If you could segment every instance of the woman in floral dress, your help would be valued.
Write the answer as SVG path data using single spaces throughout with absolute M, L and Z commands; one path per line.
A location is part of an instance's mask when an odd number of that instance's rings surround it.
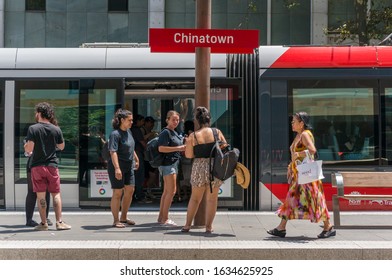
M 318 236 L 318 238 L 327 238 L 336 235 L 336 231 L 330 222 L 330 216 L 327 207 L 322 182 L 319 180 L 305 184 L 298 184 L 297 177 L 296 161 L 302 161 L 306 156 L 307 151 L 312 155 L 316 154 L 316 149 L 314 145 L 314 138 L 310 130 L 309 115 L 305 112 L 300 112 L 293 115 L 293 119 L 291 123 L 293 131 L 297 133 L 290 147 L 291 157 L 291 162 L 288 167 L 287 177 L 289 186 L 289 190 L 287 194 L 285 202 L 278 208 L 277 213 L 281 220 L 280 224 L 275 228 L 266 232 L 275 236 L 282 237 L 286 237 L 286 225 L 288 220 L 297 219 L 308 219 L 313 223 L 317 223 L 323 220 L 324 226 L 323 230 Z

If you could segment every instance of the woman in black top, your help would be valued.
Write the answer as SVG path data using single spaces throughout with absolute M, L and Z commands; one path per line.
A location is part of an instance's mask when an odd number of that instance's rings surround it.
M 110 134 L 109 143 L 110 158 L 108 164 L 108 173 L 113 192 L 111 202 L 111 209 L 114 221 L 112 227 L 123 228 L 127 225 L 134 225 L 135 222 L 127 218 L 128 210 L 131 204 L 135 186 L 135 179 L 133 166 L 136 170 L 139 166 L 139 160 L 135 151 L 135 142 L 130 131 L 133 121 L 133 116 L 131 112 L 120 108 L 116 113 L 112 121 L 112 125 L 114 129 Z M 120 204 L 121 206 L 121 215 L 119 219 Z
M 177 226 L 175 222 L 169 219 L 169 209 L 176 191 L 178 168 L 179 160 L 181 156 L 180 152 L 185 150 L 185 146 L 183 143 L 183 138 L 179 136 L 175 129 L 179 123 L 179 113 L 172 110 L 167 113 L 166 120 L 167 124 L 166 128 L 160 133 L 158 143 L 158 151 L 165 154 L 163 165 L 158 168 L 161 175 L 162 175 L 164 183 L 164 188 L 160 203 L 160 209 L 158 218 L 158 222 L 166 226 Z
M 211 117 L 207 108 L 203 107 L 197 107 L 196 109 L 195 118 L 198 123 L 199 129 L 186 138 L 186 145 L 185 156 L 188 158 L 194 158 L 191 175 L 192 194 L 188 206 L 186 223 L 181 232 L 189 232 L 191 225 L 205 192 L 207 196 L 206 199 L 206 233 L 213 233 L 212 224 L 216 213 L 219 189 L 223 182 L 215 178 L 212 183 L 213 189 L 212 194 L 210 190 L 209 161 L 210 153 L 215 143 L 213 132 L 210 126 Z M 226 140 L 220 130 L 217 130 L 219 140 L 226 144 Z

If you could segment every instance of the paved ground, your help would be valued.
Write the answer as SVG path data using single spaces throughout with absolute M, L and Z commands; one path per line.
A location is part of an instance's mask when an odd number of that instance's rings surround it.
M 0 213 L 0 259 L 111 259 L 115 260 L 122 259 L 366 259 L 392 259 L 392 212 L 342 212 L 341 222 L 344 227 L 337 230 L 337 237 L 321 240 L 316 237 L 322 230 L 320 225 L 301 220 L 289 221 L 286 238 L 271 237 L 265 230 L 275 228 L 279 221 L 278 217 L 272 212 L 218 212 L 214 224 L 214 233 L 205 234 L 203 228 L 194 228 L 188 233 L 181 233 L 180 230 L 185 221 L 186 211 L 172 211 L 170 217 L 178 223 L 179 227 L 163 227 L 156 222 L 158 212 L 131 211 L 129 217 L 135 220 L 137 224 L 123 229 L 113 228 L 111 213 L 107 211 L 84 211 L 64 211 L 63 219 L 73 227 L 68 231 L 57 231 L 54 226 L 45 232 L 38 232 L 25 225 L 24 212 L 6 211 Z M 50 213 L 50 218 L 54 221 L 54 213 Z

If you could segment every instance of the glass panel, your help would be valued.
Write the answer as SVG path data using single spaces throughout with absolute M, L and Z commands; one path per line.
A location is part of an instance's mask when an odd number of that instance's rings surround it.
M 343 24 L 343 23 L 351 20 L 355 20 L 355 12 L 354 1 L 348 0 L 329 0 L 328 9 L 328 27 L 329 29 L 334 28 L 336 28 Z
M 329 88 L 293 88 L 292 91 L 293 112 L 305 111 L 311 116 L 311 120 L 314 130 L 313 131 L 320 159 L 327 161 L 364 161 L 368 164 L 375 163 L 374 159 L 377 159 L 375 148 L 377 144 L 377 138 L 375 133 L 377 129 L 377 116 L 374 92 L 374 88 Z
M 272 44 L 309 44 L 310 24 L 309 25 L 311 12 L 310 9 L 311 1 L 306 0 L 290 1 L 277 0 L 275 1 L 271 1 L 272 17 L 271 28 Z
M 128 0 L 108 0 L 108 11 L 128 11 Z
M 17 0 L 19 1 L 11 0 L 3 0 L 4 3 L 2 7 L 7 12 L 11 11 L 12 12 L 18 11 L 19 12 L 25 12 L 25 0 Z
M 66 29 L 67 31 L 66 25 L 67 27 L 66 13 L 64 12 L 47 12 L 46 15 L 46 24 L 45 33 L 46 43 L 46 47 L 64 47 L 66 44 Z
M 4 40 L 5 47 L 10 48 L 23 48 L 24 46 L 25 31 L 24 25 L 25 27 L 25 13 L 23 12 L 7 12 L 7 16 L 5 17 L 4 34 L 5 39 Z
M 67 0 L 67 12 L 84 12 L 84 14 L 87 10 L 88 12 L 87 8 L 87 4 L 88 0 Z
M 112 129 L 111 121 L 116 109 L 116 89 L 94 89 L 88 93 L 88 105 L 86 109 L 81 108 L 81 132 L 79 140 L 79 158 L 80 166 L 79 181 L 81 186 L 90 186 L 89 174 L 91 169 L 106 169 L 106 163 L 102 157 L 102 147 L 105 141 L 108 139 Z M 91 197 L 91 192 L 88 192 L 88 197 Z
M 43 0 L 26 0 L 26 11 L 45 11 L 45 6 L 46 6 L 45 2 L 47 1 Z
M 65 12 L 67 9 L 67 1 L 49 0 L 47 0 L 46 7 L 46 11 L 53 12 Z M 101 0 L 104 1 L 106 0 Z
M 108 16 L 108 41 L 111 42 L 129 42 L 128 31 L 128 14 L 122 13 L 110 13 Z
M 87 11 L 92 12 L 106 12 L 107 10 L 107 0 L 88 0 L 87 5 Z
M 26 22 L 25 27 L 25 47 L 27 48 L 38 47 L 45 47 L 45 13 L 26 13 L 26 17 L 25 18 Z
M 78 150 L 79 167 L 78 178 L 80 186 L 79 190 L 80 206 L 86 206 L 109 205 L 105 202 L 103 205 L 101 200 L 106 200 L 111 197 L 111 189 L 106 168 L 108 163 L 102 158 L 102 147 L 109 137 L 112 130 L 112 119 L 116 110 L 120 106 L 117 93 L 121 92 L 122 80 L 80 80 L 80 102 L 79 113 L 80 117 L 79 122 L 80 131 L 78 134 Z
M 107 40 L 108 20 L 107 16 L 103 16 L 102 13 L 87 13 L 87 42 L 106 42 Z
M 216 127 L 221 130 L 225 137 L 227 142 L 233 147 L 240 148 L 242 139 L 241 126 L 241 117 L 237 115 L 242 113 L 239 105 L 238 107 L 239 101 L 238 88 L 235 86 L 232 87 L 224 84 L 217 83 L 211 88 L 210 95 L 210 111 L 212 120 L 211 125 L 212 127 Z M 241 199 L 241 195 L 237 192 L 239 189 L 238 187 L 234 188 L 234 183 L 233 178 L 226 180 L 220 189 L 219 197 L 231 199 Z
M 79 46 L 86 42 L 87 30 L 87 28 L 86 13 L 80 12 L 68 12 L 67 14 L 67 18 L 66 41 L 66 46 L 69 47 L 74 47 Z
M 24 155 L 23 148 L 23 140 L 27 133 L 27 130 L 30 125 L 35 123 L 35 105 L 43 101 L 51 103 L 55 108 L 55 114 L 64 136 L 65 144 L 65 149 L 59 155 L 59 168 L 62 182 L 76 182 L 77 178 L 77 168 L 78 164 L 76 155 L 77 139 L 79 132 L 78 124 L 79 120 L 79 92 L 77 88 L 73 88 L 74 83 L 62 82 L 57 83 L 45 81 L 45 83 L 41 82 L 33 82 L 29 83 L 17 82 L 16 87 L 17 100 L 16 113 L 15 143 L 16 161 L 15 179 L 17 183 L 22 179 L 26 179 L 26 170 L 25 168 L 27 160 Z M 45 88 L 40 88 L 42 84 L 46 84 Z

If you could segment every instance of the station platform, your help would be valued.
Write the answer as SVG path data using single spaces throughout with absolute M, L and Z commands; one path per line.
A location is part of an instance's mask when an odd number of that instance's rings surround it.
M 129 217 L 135 221 L 136 225 L 120 229 L 112 227 L 112 217 L 110 211 L 64 210 L 62 219 L 73 227 L 69 231 L 57 231 L 54 225 L 47 231 L 36 231 L 32 228 L 25 226 L 25 217 L 23 211 L 0 211 L 0 259 L 5 260 L 141 260 L 153 259 L 172 260 L 201 260 L 205 259 L 232 260 L 262 259 L 267 260 L 336 260 L 340 259 L 351 260 L 392 260 L 392 212 L 341 212 L 341 228 L 337 229 L 337 236 L 326 239 L 318 239 L 317 235 L 322 231 L 321 224 L 313 224 L 306 220 L 298 220 L 288 221 L 286 238 L 271 237 L 266 231 L 277 226 L 280 219 L 272 212 L 218 211 L 214 223 L 214 233 L 206 234 L 204 228 L 192 228 L 189 233 L 179 232 L 185 221 L 187 211 L 170 211 L 170 218 L 179 225 L 168 227 L 156 223 L 158 211 L 129 211 Z M 54 221 L 54 213 L 50 212 L 49 218 Z M 33 216 L 39 221 L 38 212 Z

